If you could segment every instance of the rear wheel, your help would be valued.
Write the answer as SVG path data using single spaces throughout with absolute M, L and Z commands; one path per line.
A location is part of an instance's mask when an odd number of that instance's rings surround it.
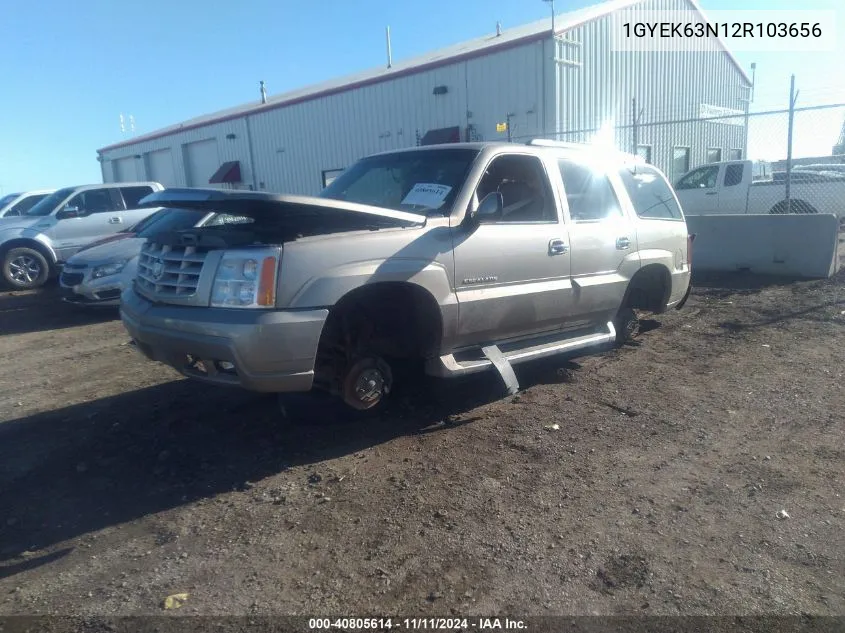
M 43 255 L 35 249 L 24 247 L 10 248 L 3 257 L 2 270 L 3 277 L 8 284 L 17 289 L 33 289 L 41 286 L 48 280 L 50 271 L 49 264 Z
M 629 307 L 621 307 L 614 320 L 614 326 L 616 330 L 616 337 L 615 342 L 616 346 L 621 346 L 634 340 L 639 333 L 639 319 L 635 311 Z
M 786 200 L 782 200 L 775 205 L 770 211 L 770 214 L 814 214 L 818 213 L 817 209 L 810 204 L 802 200 L 791 200 L 789 205 Z

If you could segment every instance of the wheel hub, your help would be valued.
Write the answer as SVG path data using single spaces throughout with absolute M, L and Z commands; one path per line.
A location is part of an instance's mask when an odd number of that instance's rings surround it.
M 32 283 L 40 276 L 41 268 L 37 260 L 27 255 L 21 255 L 10 261 L 9 266 L 10 277 L 20 283 Z
M 392 374 L 389 365 L 381 359 L 376 357 L 368 357 L 359 360 L 351 365 L 345 375 L 342 392 L 344 401 L 350 406 L 356 409 L 365 410 L 374 408 L 389 394 L 392 384 Z
M 381 397 L 385 382 L 382 373 L 377 369 L 370 369 L 362 372 L 357 379 L 355 385 L 355 394 L 362 403 L 370 403 L 376 401 Z

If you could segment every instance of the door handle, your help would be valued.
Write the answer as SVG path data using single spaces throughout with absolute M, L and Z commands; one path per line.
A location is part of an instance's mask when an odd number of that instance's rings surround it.
M 627 250 L 631 245 L 631 240 L 627 237 L 619 237 L 616 241 L 616 248 L 619 250 Z
M 555 255 L 564 254 L 568 251 L 568 247 L 562 239 L 557 238 L 550 240 L 548 249 L 549 255 Z
M 717 195 L 718 192 L 716 191 L 709 191 L 704 193 L 706 194 L 704 195 L 710 196 Z
M 109 218 L 108 222 L 111 224 L 118 224 L 122 223 L 122 219 L 118 216 L 114 216 Z

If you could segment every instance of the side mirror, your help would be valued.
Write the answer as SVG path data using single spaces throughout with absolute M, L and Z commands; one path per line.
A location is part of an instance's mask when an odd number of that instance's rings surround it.
M 501 219 L 504 206 L 504 202 L 502 194 L 498 192 L 491 192 L 484 197 L 471 217 L 472 221 L 476 224 L 496 222 Z
M 56 214 L 57 219 L 65 219 L 76 218 L 81 217 L 81 213 L 78 207 L 72 206 L 66 206 Z

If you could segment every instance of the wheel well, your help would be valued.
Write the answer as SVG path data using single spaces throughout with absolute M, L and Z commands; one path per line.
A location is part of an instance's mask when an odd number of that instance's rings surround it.
M 657 313 L 664 312 L 671 293 L 671 274 L 665 266 L 658 264 L 650 264 L 638 270 L 629 283 L 622 306 Z
M 51 269 L 51 272 L 55 271 L 57 263 L 49 249 L 37 241 L 24 238 L 16 238 L 3 243 L 0 247 L 0 260 L 5 257 L 5 253 L 14 248 L 30 248 L 39 252 L 44 257 Z
M 791 199 L 791 207 L 792 213 L 799 214 L 811 214 L 818 213 L 817 209 L 812 205 L 804 200 L 800 199 Z M 783 214 L 787 213 L 787 200 L 781 200 L 772 207 L 769 214 Z
M 374 352 L 388 357 L 403 358 L 423 358 L 436 353 L 439 348 L 442 332 L 442 316 L 439 306 L 433 296 L 422 287 L 402 282 L 381 282 L 363 286 L 350 292 L 339 300 L 331 309 L 321 337 L 320 348 L 342 346 L 349 355 L 365 347 Z M 357 349 L 349 350 L 352 336 Z

